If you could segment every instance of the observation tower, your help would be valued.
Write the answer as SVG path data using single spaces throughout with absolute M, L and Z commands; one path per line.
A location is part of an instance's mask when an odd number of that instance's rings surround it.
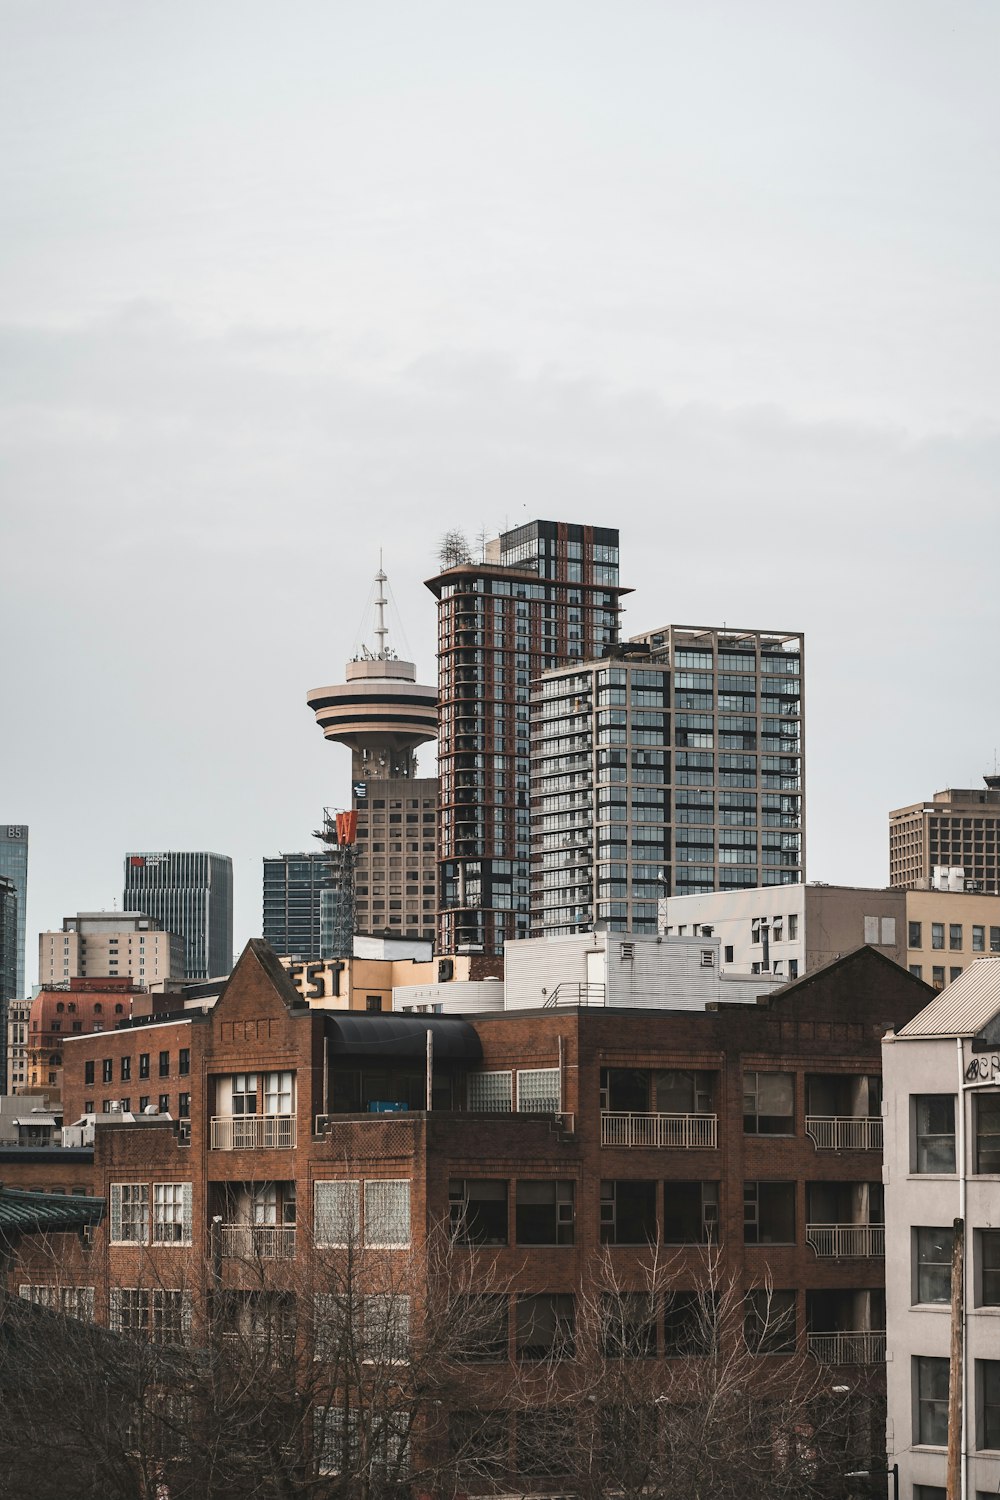
M 438 737 L 437 689 L 417 683 L 415 664 L 399 659 L 388 643 L 388 629 L 385 618 L 387 576 L 380 565 L 376 578 L 374 649 L 365 645 L 346 666 L 346 682 L 310 690 L 306 699 L 327 739 L 347 746 L 352 752 L 352 777 L 354 781 L 414 778 L 416 771 L 416 748 Z

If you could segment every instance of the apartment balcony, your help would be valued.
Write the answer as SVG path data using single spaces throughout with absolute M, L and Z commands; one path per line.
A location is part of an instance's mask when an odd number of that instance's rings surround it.
M 808 1223 L 806 1227 L 806 1242 L 819 1258 L 855 1259 L 885 1256 L 885 1224 L 859 1223 L 825 1224 Z
M 879 1365 L 884 1362 L 886 1353 L 886 1332 L 882 1330 L 860 1330 L 823 1333 L 809 1333 L 807 1337 L 808 1352 L 822 1365 Z
M 881 1117 L 867 1117 L 806 1115 L 806 1133 L 812 1140 L 816 1151 L 881 1151 L 883 1147 L 883 1121 Z
M 603 1112 L 601 1118 L 601 1145 L 606 1146 L 694 1149 L 715 1148 L 717 1144 L 718 1118 L 716 1114 L 677 1114 L 621 1112 Z
M 257 1150 L 294 1149 L 296 1145 L 296 1117 L 292 1115 L 245 1115 L 232 1117 L 218 1116 L 211 1118 L 211 1149 L 228 1151 L 239 1150 Z
M 292 1259 L 295 1254 L 295 1230 L 294 1226 L 270 1225 L 222 1224 L 220 1228 L 221 1252 L 223 1258 L 246 1260 L 271 1259 Z

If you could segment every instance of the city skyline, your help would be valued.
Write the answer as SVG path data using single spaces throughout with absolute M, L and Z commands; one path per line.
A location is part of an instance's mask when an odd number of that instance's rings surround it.
M 434 680 L 435 614 L 422 582 L 438 568 L 437 539 L 454 526 L 494 536 L 539 515 L 619 529 L 627 638 L 671 620 L 774 623 L 805 634 L 809 658 L 809 877 L 864 886 L 887 880 L 887 812 L 992 772 L 999 738 L 990 686 L 995 639 L 1000 306 L 992 255 L 1000 213 L 1000 107 L 993 77 L 1000 13 L 979 3 L 845 5 L 806 15 L 784 4 L 638 7 L 627 21 L 595 0 L 543 8 L 326 7 L 304 0 L 296 28 L 279 29 L 259 4 L 196 13 L 200 46 L 192 51 L 185 10 L 53 3 L 13 9 L 1 63 L 0 121 L 16 147 L 1 164 L 4 264 L 0 279 L 4 588 L 1 592 L 4 817 L 32 827 L 26 943 L 71 911 L 113 906 L 126 849 L 223 849 L 234 858 L 237 945 L 259 931 L 261 858 L 306 847 L 325 805 L 348 804 L 348 773 L 309 721 L 302 695 L 348 658 L 381 546 L 420 681 Z M 961 563 L 946 570 L 945 547 L 959 541 Z

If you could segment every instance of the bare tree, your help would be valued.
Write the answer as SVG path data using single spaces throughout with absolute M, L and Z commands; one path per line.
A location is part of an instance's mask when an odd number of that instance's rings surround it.
M 439 561 L 442 568 L 451 568 L 471 561 L 472 557 L 468 541 L 464 532 L 460 529 L 450 529 L 441 538 L 438 551 Z

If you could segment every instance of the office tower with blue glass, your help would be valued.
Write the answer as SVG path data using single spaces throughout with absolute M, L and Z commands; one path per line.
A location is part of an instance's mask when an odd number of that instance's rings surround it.
M 182 934 L 185 944 L 185 978 L 192 979 L 214 978 L 230 974 L 233 957 L 233 875 L 231 858 L 214 852 L 135 852 L 125 855 L 123 908 L 130 912 L 141 912 L 156 919 L 163 931 Z
M 331 855 L 324 850 L 266 856 L 263 862 L 263 938 L 277 954 L 306 961 L 316 961 L 334 956 L 332 932 L 335 921 L 335 906 L 339 896 Z

